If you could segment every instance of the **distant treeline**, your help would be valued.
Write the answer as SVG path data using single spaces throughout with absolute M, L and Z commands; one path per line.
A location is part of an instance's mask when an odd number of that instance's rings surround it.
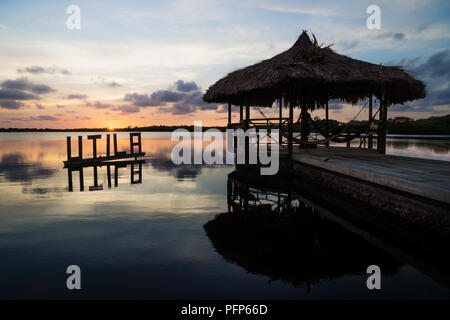
M 0 128 L 0 132 L 109 132 L 107 131 L 122 132 L 138 131 L 149 132 L 171 132 L 177 129 L 185 129 L 189 131 L 194 131 L 194 125 L 170 126 L 158 125 L 160 126 L 134 127 L 129 126 L 125 128 L 114 128 L 112 131 L 108 128 L 83 128 L 67 129 L 63 129 L 41 128 L 43 129 L 35 128 Z M 205 127 L 204 125 L 203 130 L 208 130 L 206 129 L 213 128 L 218 129 L 225 132 L 226 127 Z
M 387 130 L 389 134 L 410 134 L 433 135 L 450 135 L 450 113 L 449 115 L 438 117 L 432 117 L 425 119 L 413 120 L 400 123 L 396 123 L 392 121 L 388 121 Z M 0 132 L 104 132 L 111 131 L 109 128 L 88 128 L 66 129 L 55 129 L 47 128 L 43 129 L 31 128 L 0 128 Z M 194 131 L 194 125 L 168 126 L 160 125 L 158 126 L 136 127 L 116 128 L 112 131 L 120 132 L 138 131 L 149 132 L 170 132 L 181 128 L 190 131 Z M 343 126 L 358 127 L 366 125 L 368 121 L 353 121 L 349 124 L 330 119 L 328 122 L 328 128 L 331 133 L 338 133 L 342 130 Z M 325 131 L 325 120 L 315 119 L 315 122 L 320 129 Z M 226 126 L 220 127 L 203 127 L 204 130 L 215 128 L 225 132 Z M 293 127 L 295 131 L 299 130 L 298 124 Z M 310 128 L 313 133 L 315 130 L 311 123 Z

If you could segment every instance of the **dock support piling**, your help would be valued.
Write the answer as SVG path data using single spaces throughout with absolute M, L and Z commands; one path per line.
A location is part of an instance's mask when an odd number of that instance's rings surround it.
M 93 158 L 97 158 L 97 139 L 101 139 L 101 135 L 90 135 L 89 134 L 88 139 L 93 140 Z
M 231 108 L 231 103 L 228 103 L 228 125 L 231 124 L 232 120 L 231 122 L 232 117 Z
M 107 134 L 107 146 L 106 144 L 107 151 L 107 155 L 109 158 L 110 154 L 110 134 Z
M 70 161 L 72 157 L 71 156 L 71 138 L 69 135 L 67 138 L 67 160 Z
M 78 156 L 79 160 L 82 160 L 83 158 L 83 149 L 82 140 L 82 136 L 78 136 Z
M 281 132 L 282 128 L 282 97 L 280 97 L 279 100 L 279 143 L 281 146 L 282 142 L 282 136 Z

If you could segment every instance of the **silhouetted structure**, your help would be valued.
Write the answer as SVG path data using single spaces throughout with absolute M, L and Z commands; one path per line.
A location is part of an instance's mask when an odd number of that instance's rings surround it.
M 328 46 L 319 45 L 315 37 L 313 42 L 304 30 L 292 48 L 271 58 L 240 70 L 234 71 L 218 81 L 209 88 L 204 96 L 205 102 L 228 103 L 228 123 L 230 127 L 253 128 L 278 128 L 287 141 L 279 143 L 287 145 L 290 155 L 292 152 L 294 143 L 304 146 L 315 146 L 318 142 L 310 143 L 308 139 L 310 118 L 308 111 L 323 107 L 328 122 L 328 100 L 337 99 L 354 104 L 361 100 L 369 99 L 369 124 L 351 135 L 349 128 L 346 138 L 341 142 L 347 142 L 369 130 L 376 116 L 372 112 L 372 97 L 376 97 L 379 101 L 378 141 L 377 148 L 380 153 L 385 153 L 387 110 L 388 106 L 425 97 L 425 85 L 409 75 L 400 67 L 378 65 L 350 58 L 336 53 Z M 250 118 L 250 107 L 271 107 L 277 99 L 279 104 L 279 118 Z M 301 107 L 300 138 L 294 137 L 293 107 Z M 231 123 L 231 105 L 240 106 L 240 122 L 235 124 Z M 338 136 L 330 136 L 327 125 L 322 133 L 326 139 L 321 142 L 326 144 Z M 289 108 L 289 117 L 282 117 L 282 105 Z M 369 136 L 369 147 L 372 147 L 372 136 Z M 243 115 L 243 107 L 245 107 L 245 121 Z

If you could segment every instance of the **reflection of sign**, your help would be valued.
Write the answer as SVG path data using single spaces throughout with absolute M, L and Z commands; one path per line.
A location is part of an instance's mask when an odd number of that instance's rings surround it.
M 77 166 L 71 166 L 67 167 L 68 173 L 68 189 L 71 193 L 73 190 L 73 180 L 72 173 L 76 170 L 79 174 L 79 179 L 80 191 L 84 191 L 84 168 L 93 167 L 93 185 L 89 186 L 89 191 L 94 191 L 103 190 L 103 185 L 98 183 L 98 167 L 106 166 L 107 172 L 107 178 L 108 188 L 111 188 L 112 182 L 111 167 L 113 167 L 114 173 L 114 187 L 118 187 L 118 174 L 119 168 L 125 168 L 130 164 L 130 184 L 138 184 L 142 183 L 142 164 L 145 163 L 145 160 L 124 160 L 126 161 L 106 162 L 100 165 L 94 164 L 85 164 Z

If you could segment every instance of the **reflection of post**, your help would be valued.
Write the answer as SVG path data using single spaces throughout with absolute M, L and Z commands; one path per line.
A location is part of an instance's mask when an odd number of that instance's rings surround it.
M 79 174 L 80 186 L 80 191 L 84 191 L 84 179 L 83 172 L 83 168 L 82 166 L 79 170 Z
M 228 213 L 231 213 L 232 195 L 232 183 L 231 179 L 228 179 L 227 182 L 227 197 Z
M 107 174 L 108 188 L 111 188 L 111 170 L 110 165 L 107 165 Z M 108 137 L 109 138 L 109 134 Z M 107 140 L 109 141 L 109 139 Z
M 98 177 L 97 166 L 95 165 L 93 166 L 94 180 L 94 186 L 89 186 L 89 191 L 103 190 L 103 186 L 102 185 L 98 185 Z
M 114 171 L 115 169 L 114 174 L 114 186 L 117 187 L 118 185 L 118 166 L 116 165 L 115 164 Z
M 131 184 L 137 184 L 142 183 L 142 163 L 139 163 L 138 166 L 138 170 L 136 171 L 134 170 L 135 166 L 135 165 L 133 162 L 131 165 Z M 135 180 L 135 175 L 138 174 L 138 180 Z
M 68 172 L 68 180 L 69 188 L 69 192 L 72 192 L 73 190 L 72 172 L 72 171 L 69 167 Z

